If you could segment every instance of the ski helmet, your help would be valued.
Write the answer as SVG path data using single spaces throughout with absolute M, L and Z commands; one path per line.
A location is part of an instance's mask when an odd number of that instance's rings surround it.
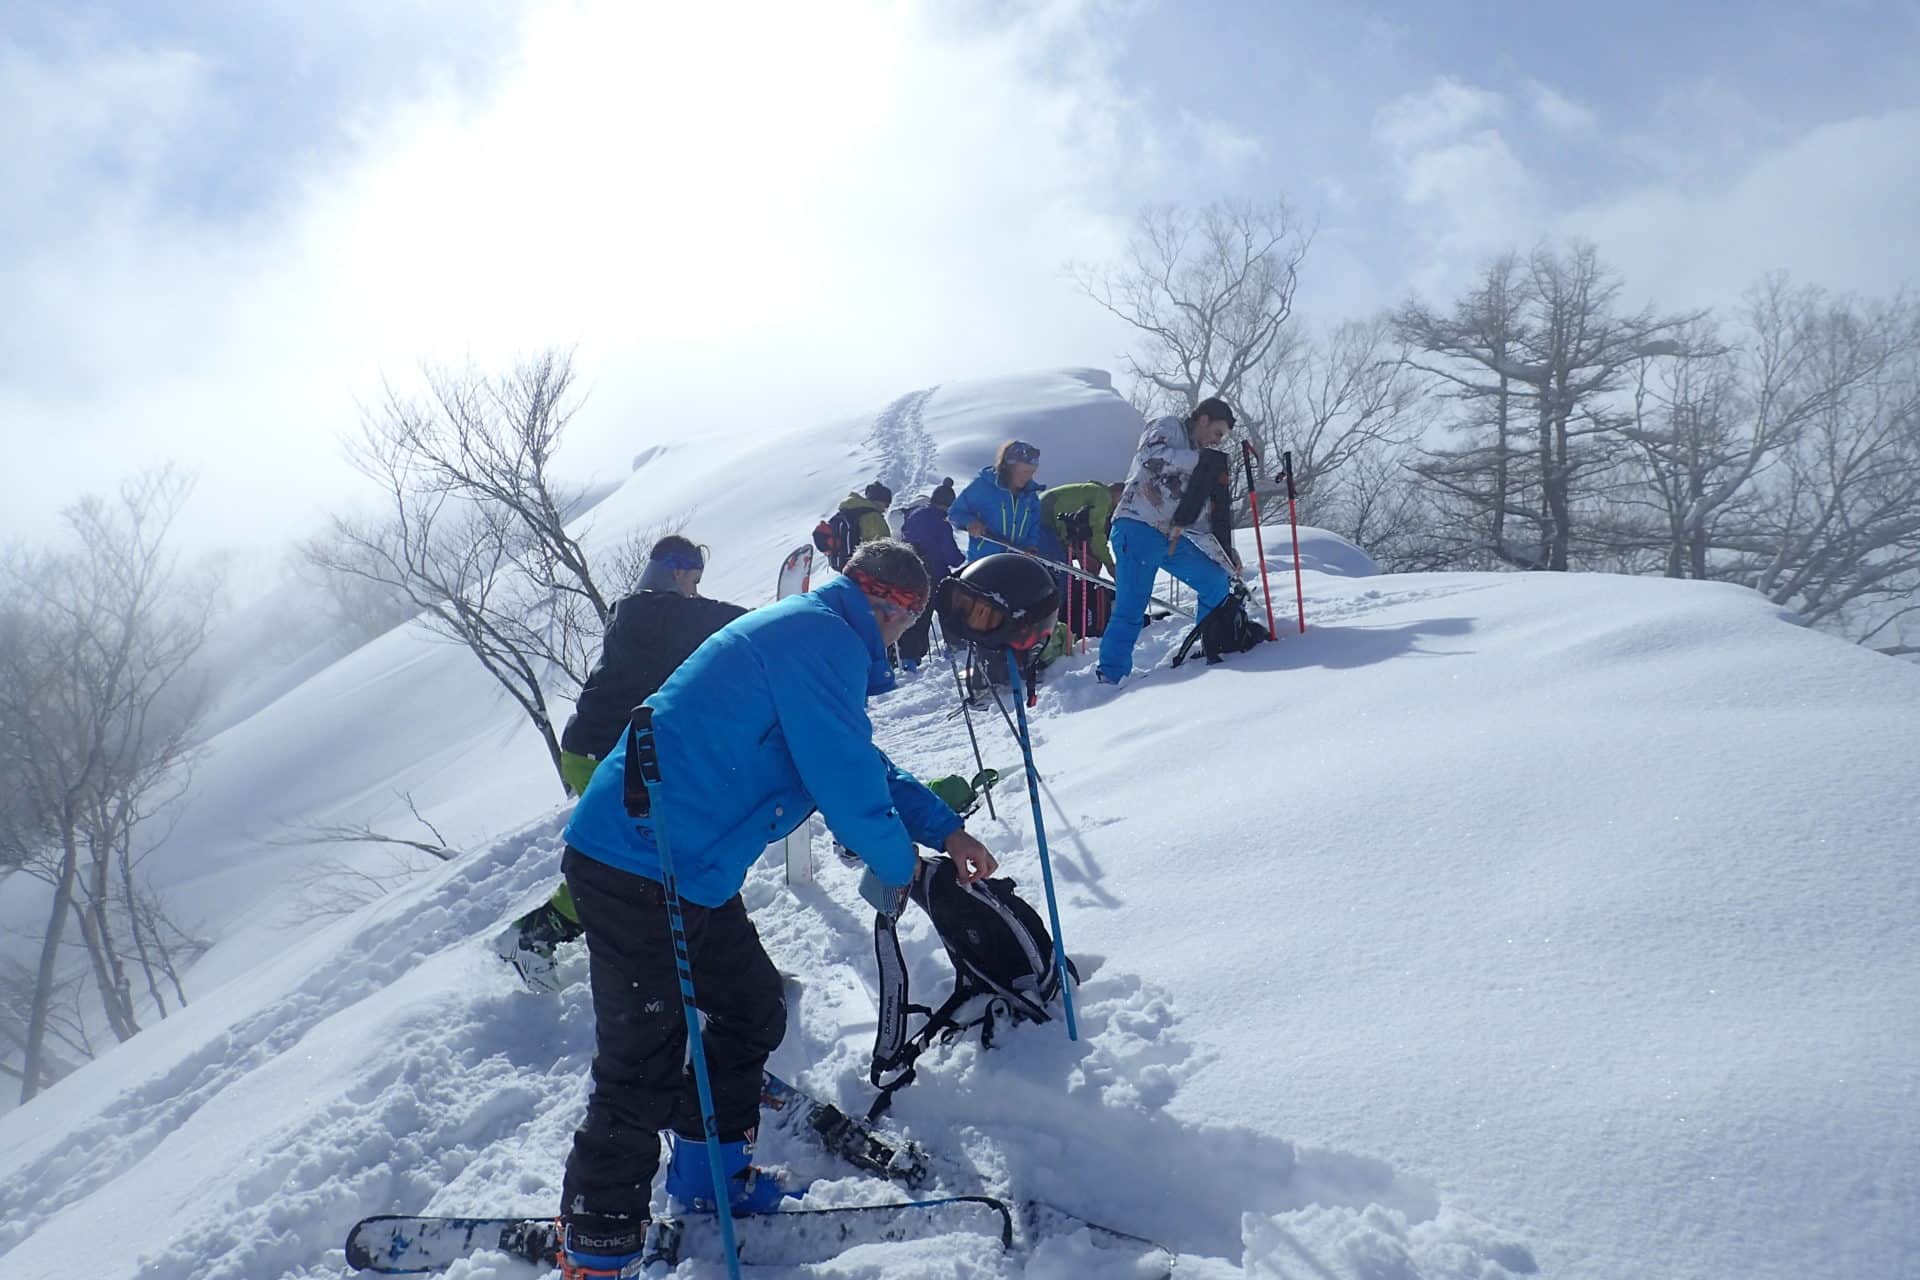
M 1059 598 L 1053 575 L 1042 564 L 1024 555 L 1008 552 L 983 556 L 941 583 L 934 600 L 944 634 L 951 640 L 976 644 L 987 649 L 1027 650 L 1045 642 L 1053 632 L 1057 618 Z

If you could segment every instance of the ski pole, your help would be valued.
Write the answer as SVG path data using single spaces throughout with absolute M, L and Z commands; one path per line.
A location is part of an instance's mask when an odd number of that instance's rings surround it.
M 726 1173 L 722 1161 L 711 1083 L 701 1032 L 685 926 L 661 803 L 659 763 L 652 722 L 653 710 L 643 705 L 635 708 L 629 729 L 627 769 L 638 772 L 648 795 L 647 810 L 654 815 L 654 840 L 660 855 L 665 902 L 668 913 L 684 1014 L 689 1037 L 689 1055 L 693 1067 L 717 1209 L 717 1217 L 730 1280 L 740 1280 L 740 1266 Z M 625 791 L 630 798 L 635 790 L 629 780 Z
M 1077 1025 L 1072 992 L 1071 974 L 1066 954 L 1054 883 L 1046 841 L 1036 772 L 1032 754 L 1019 665 L 1010 654 L 1008 664 L 1015 694 L 1015 706 L 1019 719 L 1019 735 L 1026 771 L 1050 920 L 1053 932 L 1056 966 L 1059 977 L 1069 1041 L 1077 1041 Z
M 1086 571 L 1063 564 L 1032 551 L 1019 551 L 1015 554 L 1021 554 L 1041 564 L 1079 579 L 1103 590 L 1114 590 L 1113 585 Z M 1197 623 L 1194 614 L 1157 596 L 1150 596 L 1148 601 Z
M 1021 735 L 1015 725 L 1013 717 L 1000 697 L 997 686 L 993 684 L 990 674 L 987 678 L 988 690 L 992 697 L 1012 738 L 1018 743 Z M 977 647 L 970 647 L 970 655 L 977 653 Z M 970 659 L 970 662 L 978 659 Z
M 1265 559 L 1260 514 L 1256 486 L 1256 478 L 1253 465 L 1254 451 L 1250 442 L 1243 441 L 1243 462 L 1245 467 L 1256 542 L 1256 550 L 1260 563 L 1263 591 L 1269 623 L 1269 636 L 1278 635 L 1272 609 L 1268 568 Z
M 954 650 L 944 633 L 944 627 L 936 617 L 935 624 L 940 625 L 941 643 L 946 652 L 955 681 L 963 715 L 978 770 L 983 773 L 986 769 L 971 719 L 970 706 L 960 673 Z M 991 796 L 991 787 L 986 791 L 986 800 L 990 818 L 997 820 Z
M 1083 616 L 1077 610 L 1087 588 L 1085 584 L 1077 579 L 1070 577 L 1067 579 L 1068 601 L 1068 618 L 1072 627 L 1076 621 L 1083 627 Z M 1063 558 L 1071 564 L 1075 558 L 1075 548 L 1069 545 Z
M 1306 628 L 1304 618 L 1304 602 L 1297 529 L 1296 492 L 1290 451 L 1283 452 L 1283 477 L 1286 483 L 1292 539 L 1298 623 L 1299 633 L 1304 634 Z

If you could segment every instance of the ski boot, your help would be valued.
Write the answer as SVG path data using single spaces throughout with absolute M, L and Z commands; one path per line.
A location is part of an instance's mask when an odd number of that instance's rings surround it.
M 625 1280 L 643 1275 L 643 1263 L 648 1224 L 648 1218 L 579 1213 L 563 1215 L 559 1261 L 562 1280 Z
M 750 1135 L 745 1140 L 720 1143 L 721 1162 L 731 1191 L 731 1212 L 737 1215 L 755 1215 L 777 1212 L 783 1200 L 803 1197 L 810 1183 L 788 1187 L 778 1171 L 759 1168 L 750 1163 L 754 1136 Z M 671 1138 L 672 1150 L 665 1185 L 670 1211 L 681 1213 L 716 1213 L 713 1180 L 707 1144 L 675 1134 Z
M 515 968 L 526 985 L 533 991 L 557 993 L 561 989 L 555 950 L 560 943 L 572 941 L 582 936 L 585 930 L 550 900 L 514 921 L 495 938 L 494 953 Z

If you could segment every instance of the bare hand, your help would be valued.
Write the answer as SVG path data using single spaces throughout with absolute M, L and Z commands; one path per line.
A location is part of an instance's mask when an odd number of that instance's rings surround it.
M 987 531 L 982 521 L 978 519 L 972 519 L 967 526 L 967 530 L 972 537 L 979 538 L 984 537 Z
M 1234 569 L 1236 573 L 1244 573 L 1244 565 L 1241 557 L 1237 550 L 1229 548 L 1228 553 Z
M 956 870 L 956 879 L 960 885 L 969 885 L 992 875 L 998 868 L 997 861 L 984 845 L 961 828 L 947 838 L 944 848 L 952 857 Z
M 1176 524 L 1170 527 L 1168 542 L 1168 551 L 1169 557 L 1178 551 L 1180 540 L 1184 531 L 1184 527 Z

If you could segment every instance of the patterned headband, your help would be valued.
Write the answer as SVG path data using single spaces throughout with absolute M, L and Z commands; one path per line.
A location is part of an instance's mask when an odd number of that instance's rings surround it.
M 926 594 L 901 586 L 882 582 L 869 573 L 856 569 L 847 574 L 866 594 L 894 606 L 917 614 L 925 609 L 927 602 Z

